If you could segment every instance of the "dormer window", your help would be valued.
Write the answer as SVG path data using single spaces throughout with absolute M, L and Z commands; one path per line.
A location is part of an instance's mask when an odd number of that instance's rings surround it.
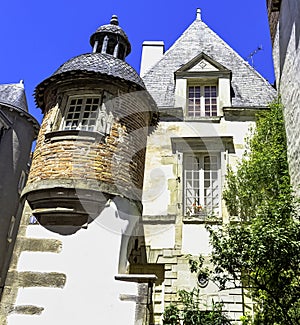
M 209 117 L 218 115 L 217 98 L 217 85 L 193 85 L 188 87 L 188 93 L 187 116 L 190 118 L 197 118 L 203 116 Z
M 186 120 L 205 119 L 219 119 L 223 114 L 223 107 L 231 107 L 231 71 L 202 52 L 175 72 L 175 107 L 182 107 L 184 114 Z

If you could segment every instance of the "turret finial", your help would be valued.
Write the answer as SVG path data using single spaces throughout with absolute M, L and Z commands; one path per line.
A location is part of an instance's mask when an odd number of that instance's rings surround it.
M 110 24 L 118 26 L 119 25 L 118 18 L 116 15 L 113 15 L 111 19 Z
M 197 8 L 196 16 L 196 20 L 201 20 L 201 9 L 199 8 Z

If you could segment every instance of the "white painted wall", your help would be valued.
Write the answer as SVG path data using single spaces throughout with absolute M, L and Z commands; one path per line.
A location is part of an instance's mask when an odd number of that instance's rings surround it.
M 183 225 L 182 234 L 182 253 L 185 254 L 191 254 L 197 256 L 200 254 L 207 256 L 211 253 L 211 247 L 209 243 L 209 232 L 205 229 L 205 225 L 203 224 L 185 224 Z
M 148 224 L 144 225 L 145 237 L 145 241 L 147 246 L 151 246 L 152 249 L 175 248 L 175 225 L 173 224 L 165 224 L 147 225 Z
M 45 308 L 41 315 L 33 316 L 27 316 L 19 314 L 9 314 L 8 319 L 8 325 L 47 325 L 60 324 L 71 325 L 94 324 L 134 324 L 135 314 L 135 302 L 122 301 L 118 298 L 122 294 L 137 295 L 137 283 L 116 281 L 114 278 L 126 264 L 124 258 L 130 233 L 132 227 L 138 218 L 138 210 L 124 199 L 118 197 L 117 202 L 111 201 L 103 211 L 86 229 L 82 229 L 73 235 L 65 236 L 54 233 L 38 225 L 32 225 L 27 228 L 27 236 L 35 238 L 51 238 L 61 240 L 63 249 L 58 253 L 22 252 L 17 267 L 17 271 L 60 272 L 66 274 L 66 285 L 62 288 L 19 288 L 16 305 L 33 305 Z M 123 213 L 120 217 L 119 208 L 121 204 L 126 207 L 127 217 Z

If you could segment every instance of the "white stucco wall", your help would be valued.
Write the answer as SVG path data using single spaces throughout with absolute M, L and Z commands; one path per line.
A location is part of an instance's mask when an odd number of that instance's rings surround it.
M 211 247 L 209 243 L 209 232 L 205 229 L 205 225 L 203 224 L 193 225 L 195 224 L 185 224 L 183 225 L 182 236 L 182 253 L 185 254 L 191 254 L 197 256 L 200 254 L 206 256 L 210 254 L 211 252 Z
M 135 301 L 120 301 L 120 294 L 137 295 L 137 283 L 118 281 L 113 277 L 118 274 L 123 267 L 120 263 L 126 253 L 122 252 L 127 248 L 125 236 L 129 238 L 130 226 L 135 223 L 138 217 L 138 210 L 131 205 L 119 198 L 118 206 L 124 203 L 123 207 L 132 207 L 130 212 L 127 208 L 128 217 L 121 219 L 117 206 L 114 202 L 110 202 L 100 215 L 85 228 L 72 235 L 66 236 L 54 233 L 38 225 L 28 226 L 26 236 L 33 238 L 48 238 L 57 239 L 62 242 L 62 250 L 58 253 L 34 252 L 22 252 L 17 267 L 17 271 L 46 272 L 60 272 L 66 274 L 66 282 L 64 288 L 44 288 L 38 287 L 20 288 L 17 295 L 16 306 L 30 305 L 43 307 L 44 311 L 39 315 L 32 316 L 19 314 L 10 314 L 8 318 L 8 325 L 42 325 L 64 324 L 68 325 L 97 324 L 134 324 L 135 314 Z M 122 260 L 123 264 L 127 262 Z
M 152 249 L 156 249 L 173 248 L 175 247 L 175 225 L 173 224 L 158 224 L 146 225 L 148 224 L 144 225 L 144 226 L 146 245 L 151 246 Z

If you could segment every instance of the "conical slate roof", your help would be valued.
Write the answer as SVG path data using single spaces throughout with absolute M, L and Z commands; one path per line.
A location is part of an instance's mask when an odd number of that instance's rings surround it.
M 60 66 L 51 76 L 40 83 L 35 90 L 35 98 L 37 105 L 44 110 L 45 105 L 44 90 L 51 84 L 67 78 L 73 78 L 77 76 L 90 76 L 92 75 L 96 76 L 105 75 L 113 78 L 117 78 L 129 82 L 138 86 L 143 91 L 145 87 L 142 80 L 135 70 L 128 64 L 124 61 L 107 54 L 97 53 L 86 53 L 72 58 Z
M 34 95 L 37 106 L 44 110 L 45 106 L 45 90 L 50 85 L 67 79 L 85 76 L 85 77 L 89 76 L 100 77 L 101 75 L 123 80 L 136 86 L 140 90 L 145 90 L 145 87 L 141 78 L 135 70 L 127 63 L 123 60 L 110 53 L 103 52 L 101 48 L 97 48 L 91 53 L 83 54 L 72 58 L 63 64 L 49 77 L 36 86 Z M 116 41 L 115 46 L 121 39 L 126 46 L 126 55 L 130 53 L 131 48 L 130 43 L 125 33 L 119 25 L 117 16 L 113 15 L 113 16 L 109 25 L 104 25 L 98 28 L 95 33 L 91 36 L 90 41 L 91 45 L 93 46 L 96 40 L 103 43 L 104 37 L 109 35 Z
M 237 107 L 265 107 L 274 99 L 276 92 L 274 88 L 236 52 L 202 21 L 198 15 L 196 20 L 192 23 L 156 64 L 145 73 L 143 80 L 147 89 L 160 107 L 174 107 L 174 92 L 175 86 L 174 73 L 184 65 L 201 53 L 203 53 L 222 65 L 232 72 L 232 79 L 231 84 L 233 89 L 232 106 Z
M 8 105 L 24 111 L 28 112 L 28 109 L 26 97 L 23 83 L 21 81 L 20 83 L 14 84 L 1 84 L 0 87 L 0 104 Z
M 60 67 L 52 76 L 58 75 L 64 73 L 77 70 L 82 71 L 98 73 L 128 81 L 138 85 L 143 89 L 145 88 L 142 80 L 133 67 L 132 67 L 124 61 L 113 57 L 111 55 L 99 53 L 93 53 L 87 54 L 80 55 L 69 60 Z

